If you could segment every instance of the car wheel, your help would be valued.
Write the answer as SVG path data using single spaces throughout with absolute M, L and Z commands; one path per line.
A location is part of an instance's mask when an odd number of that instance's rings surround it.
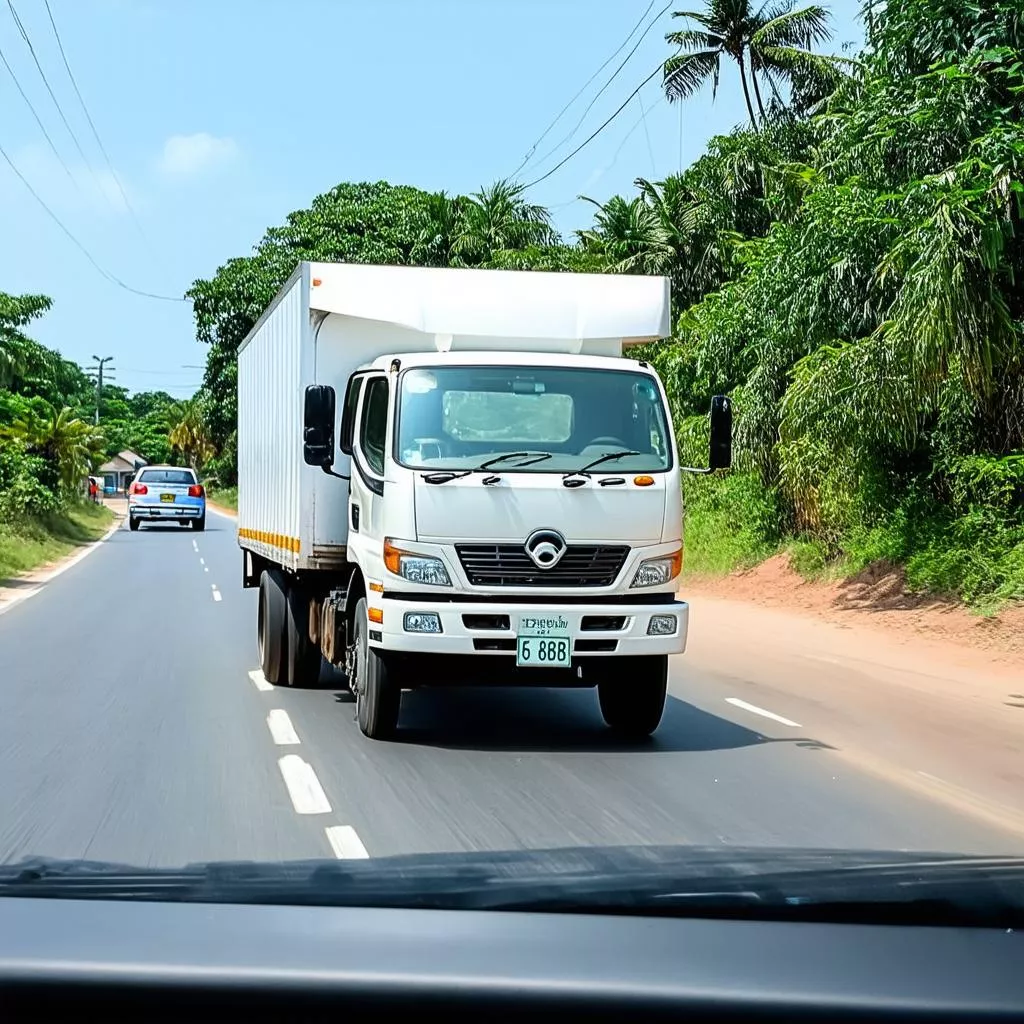
M 129 517 L 128 525 L 131 531 L 136 531 L 139 529 L 140 523 L 138 519 L 134 517 Z
M 285 661 L 287 598 L 284 575 L 278 568 L 263 571 L 260 582 L 258 610 L 258 640 L 261 670 L 267 682 L 276 685 L 283 681 L 282 677 Z
M 355 649 L 355 668 L 352 686 L 356 695 L 356 714 L 360 731 L 370 739 L 387 739 L 393 736 L 397 728 L 400 710 L 401 692 L 390 672 L 387 662 L 381 652 L 369 647 L 367 632 L 367 601 L 362 597 L 356 605 L 353 638 Z
M 194 530 L 199 531 L 204 531 L 206 519 L 205 512 L 200 518 L 191 520 L 191 525 Z
M 662 719 L 667 694 L 668 672 L 668 655 L 646 656 L 601 659 L 609 664 L 602 672 L 597 686 L 600 709 L 606 724 L 625 739 L 640 740 L 648 737 L 656 731 Z

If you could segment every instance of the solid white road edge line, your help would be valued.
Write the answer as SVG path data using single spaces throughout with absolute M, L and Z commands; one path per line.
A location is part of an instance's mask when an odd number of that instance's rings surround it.
M 801 724 L 791 720 L 737 698 L 731 697 L 725 698 L 726 702 L 750 712 L 767 718 L 787 726 L 795 728 L 802 728 Z
M 369 859 L 368 852 L 352 826 L 343 825 L 326 827 L 325 831 L 329 842 L 336 857 L 340 859 Z
M 247 673 L 250 679 L 258 690 L 263 691 L 271 691 L 275 688 L 265 678 L 261 670 L 254 670 Z
M 295 745 L 300 744 L 300 740 L 286 711 L 282 709 L 272 709 L 267 716 L 267 723 L 274 741 L 278 745 Z
M 119 520 L 101 538 L 93 542 L 83 550 L 49 572 L 38 582 L 38 586 L 18 592 L 0 604 L 0 614 L 4 613 L 23 601 L 39 593 L 48 583 L 80 562 L 108 540 L 123 524 Z
M 331 812 L 331 807 L 319 781 L 312 767 L 295 753 L 281 757 L 278 763 L 295 810 L 298 814 L 319 814 Z

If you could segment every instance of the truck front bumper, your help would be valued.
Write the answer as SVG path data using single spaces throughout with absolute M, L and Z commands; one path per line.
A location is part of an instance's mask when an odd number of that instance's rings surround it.
M 368 601 L 370 607 L 369 640 L 372 647 L 399 652 L 445 655 L 488 655 L 514 659 L 521 619 L 558 615 L 569 623 L 566 632 L 572 641 L 573 659 L 582 658 L 677 654 L 685 652 L 688 623 L 688 603 L 678 600 L 637 604 L 607 599 L 584 604 L 560 604 L 556 598 L 547 603 L 510 601 L 500 603 L 441 600 L 432 603 L 424 594 L 413 600 L 371 592 Z M 440 630 L 426 631 L 424 627 L 439 624 Z

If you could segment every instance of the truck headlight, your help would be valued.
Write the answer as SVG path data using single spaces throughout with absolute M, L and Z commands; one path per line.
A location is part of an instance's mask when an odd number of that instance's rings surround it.
M 651 587 L 668 583 L 680 574 L 682 566 L 682 547 L 676 551 L 670 554 L 644 560 L 639 566 L 631 584 L 631 588 Z
M 439 558 L 406 551 L 393 545 L 390 539 L 385 538 L 383 552 L 385 566 L 389 572 L 411 582 L 434 586 L 451 586 L 450 579 L 444 564 Z

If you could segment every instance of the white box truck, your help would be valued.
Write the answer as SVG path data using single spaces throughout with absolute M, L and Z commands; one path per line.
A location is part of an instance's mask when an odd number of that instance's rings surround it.
M 243 585 L 259 588 L 258 639 L 262 673 L 272 685 L 303 685 L 317 680 L 322 658 L 346 671 L 360 729 L 367 737 L 385 738 L 397 728 L 403 689 L 456 683 L 595 687 L 607 725 L 631 738 L 650 735 L 660 723 L 666 697 L 669 656 L 685 650 L 689 608 L 676 594 L 683 553 L 681 468 L 663 385 L 649 364 L 622 356 L 626 346 L 665 338 L 670 332 L 669 281 L 656 277 L 301 263 L 247 337 L 238 354 L 239 543 L 243 552 Z M 711 460 L 704 472 L 730 465 L 731 408 L 719 395 L 711 403 Z

